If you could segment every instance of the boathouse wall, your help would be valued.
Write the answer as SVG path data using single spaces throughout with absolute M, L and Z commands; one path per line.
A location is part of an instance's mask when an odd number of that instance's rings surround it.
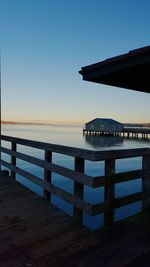
M 96 119 L 95 119 L 85 124 L 84 130 L 88 131 L 92 131 L 107 132 L 111 133 L 122 132 L 123 130 L 123 124 L 120 123 L 120 122 L 110 119 L 102 119 L 98 118 Z

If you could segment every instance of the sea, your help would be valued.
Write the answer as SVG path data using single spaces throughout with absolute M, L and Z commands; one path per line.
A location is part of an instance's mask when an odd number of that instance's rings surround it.
M 150 147 L 150 139 L 145 140 L 140 138 L 138 139 L 116 136 L 96 136 L 83 134 L 83 125 L 75 125 L 53 124 L 49 125 L 27 124 L 2 124 L 2 134 L 5 135 L 49 143 L 69 146 L 97 151 L 112 150 L 125 149 Z M 141 191 L 142 187 L 142 179 L 139 178 L 133 181 L 120 183 L 115 185 L 115 198 L 128 195 Z M 116 172 L 121 172 L 141 169 L 142 165 L 142 160 L 141 156 L 136 158 L 126 159 L 121 159 L 116 161 Z M 141 210 L 142 203 L 139 201 L 132 204 L 124 206 L 115 210 L 115 222 L 127 217 L 137 213 Z M 104 201 L 104 187 L 94 189 L 87 186 L 85 186 L 84 193 L 84 200 L 96 204 L 100 203 Z M 91 216 L 84 214 L 83 219 L 83 224 L 92 230 L 98 229 L 103 226 L 104 220 L 103 214 Z M 73 181 L 58 174 L 52 173 L 52 183 L 68 192 L 73 192 Z M 85 161 L 85 173 L 94 176 L 99 176 L 104 174 L 104 162 L 95 162 Z M 17 166 L 33 174 L 42 179 L 44 175 L 43 169 L 21 160 L 17 159 Z M 74 169 L 74 161 L 73 157 L 53 153 L 53 162 L 59 165 L 72 169 Z M 73 206 L 53 195 L 52 196 L 52 203 L 68 215 L 72 216 L 73 212 Z M 44 152 L 38 149 L 18 145 L 17 150 L 18 151 L 44 160 Z M 43 190 L 38 186 L 17 174 L 17 180 L 25 186 L 29 188 L 36 193 L 41 196 L 43 195 Z M 5 161 L 10 162 L 10 157 L 2 152 L 2 157 Z M 10 143 L 2 141 L 2 145 L 10 149 Z

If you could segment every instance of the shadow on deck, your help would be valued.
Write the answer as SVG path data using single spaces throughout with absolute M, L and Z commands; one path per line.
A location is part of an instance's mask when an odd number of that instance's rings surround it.
M 112 228 L 91 232 L 81 225 L 73 222 L 71 218 L 43 199 L 21 185 L 17 182 L 6 175 L 1 175 L 0 180 L 0 267 L 13 267 L 36 266 L 43 267 L 54 266 L 70 266 L 74 267 L 79 266 L 105 266 L 109 267 L 134 266 L 149 266 L 150 254 L 150 212 L 146 212 L 133 217 L 120 223 L 115 224 Z

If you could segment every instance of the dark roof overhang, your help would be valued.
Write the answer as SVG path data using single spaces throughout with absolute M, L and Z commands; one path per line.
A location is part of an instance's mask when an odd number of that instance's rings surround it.
M 101 62 L 97 63 L 81 68 L 79 72 L 83 76 L 83 80 L 98 83 L 119 87 L 125 88 L 138 91 L 150 93 L 150 46 L 146 46 L 148 47 L 140 48 L 135 50 L 129 51 L 129 53 L 114 57 Z

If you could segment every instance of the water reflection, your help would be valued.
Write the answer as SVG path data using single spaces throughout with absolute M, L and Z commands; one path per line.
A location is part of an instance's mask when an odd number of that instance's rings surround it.
M 125 141 L 128 140 L 126 141 L 131 140 L 134 142 L 137 142 L 138 145 L 138 143 L 147 144 L 149 147 L 150 143 L 150 139 L 148 138 L 142 138 L 141 136 L 137 138 L 138 137 L 132 137 L 124 136 L 123 138 Z
M 123 142 L 123 137 L 119 136 L 100 136 L 88 135 L 84 135 L 85 141 L 86 143 L 94 148 L 102 147 L 106 147 L 121 146 Z
M 2 125 L 2 134 L 12 136 L 33 140 L 51 143 L 82 148 L 94 150 L 113 149 L 139 148 L 144 147 L 150 147 L 150 139 L 143 139 L 131 138 L 116 136 L 97 136 L 83 135 L 83 130 L 81 126 L 62 126 L 56 125 L 58 126 L 50 125 L 21 125 L 15 124 L 17 125 Z

